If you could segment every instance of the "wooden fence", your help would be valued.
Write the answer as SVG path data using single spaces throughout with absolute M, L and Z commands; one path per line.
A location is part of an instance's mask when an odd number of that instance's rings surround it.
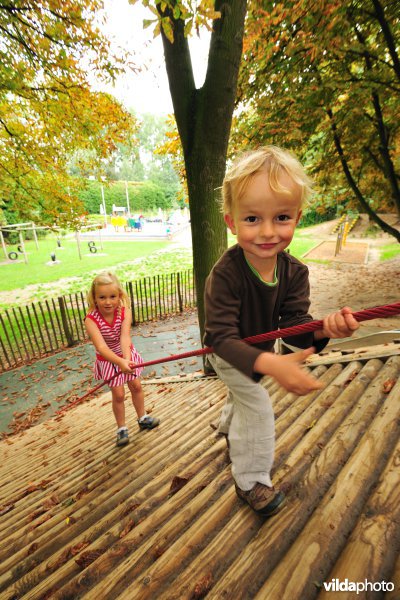
M 84 325 L 84 318 L 88 311 L 85 295 L 81 292 L 41 301 L 20 307 L 15 307 L 5 310 L 0 316 L 0 372 L 12 368 L 29 361 L 74 345 L 86 339 L 86 333 Z M 196 297 L 192 269 L 182 272 L 146 277 L 126 284 L 126 289 L 131 301 L 133 320 L 133 325 L 175 314 L 196 305 Z

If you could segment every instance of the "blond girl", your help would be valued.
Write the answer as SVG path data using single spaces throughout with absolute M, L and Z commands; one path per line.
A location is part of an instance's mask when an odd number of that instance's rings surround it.
M 133 365 L 143 361 L 131 342 L 130 331 L 132 320 L 132 315 L 128 296 L 122 287 L 116 275 L 110 272 L 102 272 L 96 276 L 92 283 L 88 296 L 89 312 L 85 318 L 85 324 L 86 330 L 96 350 L 96 361 L 94 367 L 94 374 L 96 379 L 101 379 L 107 382 L 112 394 L 112 406 L 117 425 L 117 435 L 116 446 L 123 446 L 130 442 L 125 417 L 125 384 L 127 384 L 132 396 L 132 402 L 137 414 L 139 429 L 152 429 L 159 424 L 159 419 L 146 414 L 144 406 L 144 395 L 139 376 L 143 369 L 132 369 Z

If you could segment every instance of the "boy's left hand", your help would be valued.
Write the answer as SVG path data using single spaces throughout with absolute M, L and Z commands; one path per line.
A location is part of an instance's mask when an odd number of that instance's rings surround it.
M 323 319 L 323 329 L 316 332 L 315 339 L 320 339 L 324 337 L 335 338 L 343 338 L 352 336 L 355 331 L 359 328 L 359 324 L 353 316 L 351 308 L 345 307 L 339 311 L 330 314 Z

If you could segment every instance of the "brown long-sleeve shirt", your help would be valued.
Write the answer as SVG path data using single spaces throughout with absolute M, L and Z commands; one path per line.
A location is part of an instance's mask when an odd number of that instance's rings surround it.
M 277 285 L 266 285 L 252 271 L 246 261 L 242 248 L 236 245 L 227 250 L 214 266 L 206 282 L 205 295 L 205 311 L 206 315 L 204 343 L 208 346 L 213 346 L 217 355 L 251 378 L 257 380 L 261 376 L 253 371 L 253 367 L 257 358 L 263 351 L 273 351 L 274 341 L 253 345 L 244 343 L 241 339 L 278 329 L 309 322 L 312 318 L 308 311 L 310 303 L 309 297 L 310 291 L 308 273 L 308 267 L 286 252 L 279 253 L 277 259 Z M 328 338 L 315 343 L 313 333 L 308 333 L 292 337 L 285 339 L 291 345 L 302 348 L 306 348 L 314 345 L 318 351 L 326 345 Z

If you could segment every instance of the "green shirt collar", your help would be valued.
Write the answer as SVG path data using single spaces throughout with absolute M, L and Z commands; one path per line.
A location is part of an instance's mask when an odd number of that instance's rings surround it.
M 259 273 L 254 267 L 247 259 L 245 256 L 245 258 L 246 262 L 250 269 L 263 284 L 267 286 L 271 286 L 272 287 L 277 285 L 278 284 L 277 271 L 277 264 L 275 265 L 274 276 L 273 282 L 268 282 L 263 279 Z

